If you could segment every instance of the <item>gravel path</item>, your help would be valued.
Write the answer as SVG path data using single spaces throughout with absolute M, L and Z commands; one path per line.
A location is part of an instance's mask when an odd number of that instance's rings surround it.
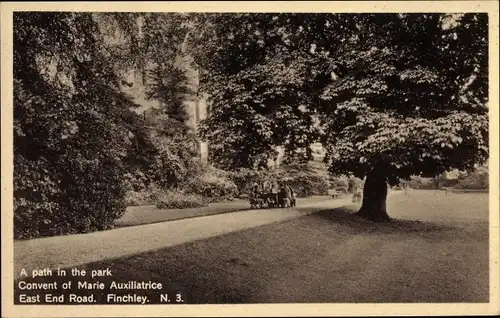
M 407 195 L 391 193 L 388 203 L 389 214 L 397 220 L 386 224 L 376 224 L 351 215 L 360 206 L 351 204 L 348 199 L 327 201 L 305 204 L 292 209 L 250 210 L 119 229 L 97 233 L 40 239 L 15 243 L 16 271 L 38 267 L 69 267 L 78 265 L 87 270 L 113 268 L 112 280 L 123 281 L 133 280 L 142 281 L 154 280 L 186 293 L 190 304 L 233 303 L 431 303 L 441 302 L 454 303 L 487 302 L 489 294 L 488 200 L 486 195 L 460 195 L 446 196 L 430 191 L 414 191 Z M 154 302 L 158 295 L 145 291 L 145 295 Z
M 213 203 L 207 207 L 199 208 L 173 209 L 157 209 L 155 205 L 136 206 L 127 208 L 125 215 L 116 221 L 115 224 L 119 227 L 133 226 L 147 224 L 183 219 L 203 216 L 227 213 L 246 210 L 250 209 L 248 200 L 236 200 L 227 202 Z M 297 201 L 298 205 L 302 205 L 322 201 L 329 198 L 325 196 L 313 196 L 305 198 L 298 198 Z
M 241 230 L 281 221 L 292 219 L 324 209 L 338 206 L 348 203 L 350 199 L 326 200 L 314 203 L 304 202 L 298 203 L 296 208 L 276 209 L 249 210 L 171 221 L 145 225 L 125 227 L 106 231 L 83 234 L 44 238 L 14 242 L 14 276 L 24 267 L 29 273 L 31 269 L 40 268 L 57 268 L 69 267 L 107 259 L 111 259 L 167 247 Z

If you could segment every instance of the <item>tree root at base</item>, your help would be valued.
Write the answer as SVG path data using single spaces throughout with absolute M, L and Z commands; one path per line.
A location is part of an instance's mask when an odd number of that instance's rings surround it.
M 382 223 L 385 222 L 389 222 L 394 219 L 390 217 L 386 214 L 388 213 L 382 214 L 371 214 L 360 210 L 355 215 L 366 220 L 368 220 L 374 222 L 378 222 Z

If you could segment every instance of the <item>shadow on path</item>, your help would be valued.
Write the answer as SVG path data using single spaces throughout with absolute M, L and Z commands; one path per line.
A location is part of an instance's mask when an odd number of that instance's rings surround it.
M 488 293 L 483 290 L 489 282 L 480 280 L 480 292 L 464 292 L 473 274 L 488 268 L 487 259 L 475 249 L 475 245 L 463 245 L 461 231 L 445 225 L 420 222 L 397 220 L 389 224 L 377 224 L 355 217 L 352 209 L 344 208 L 325 210 L 310 214 L 310 209 L 299 209 L 295 211 L 303 216 L 296 219 L 274 223 L 175 246 L 129 256 L 86 264 L 77 267 L 88 271 L 111 268 L 112 277 L 80 278 L 67 276 L 55 278 L 59 282 L 73 280 L 73 288 L 69 291 L 82 295 L 94 294 L 97 303 L 106 304 L 107 294 L 147 296 L 150 304 L 160 303 L 160 294 L 168 293 L 172 298 L 179 292 L 186 304 L 230 303 L 309 302 L 356 302 L 363 298 L 367 302 L 461 302 L 480 301 Z M 377 261 L 386 266 L 381 273 L 393 272 L 398 274 L 378 279 L 393 288 L 385 293 L 373 292 L 368 284 L 363 290 L 347 288 L 351 276 L 360 281 L 370 258 L 384 257 Z M 419 286 L 417 290 L 408 290 L 418 272 L 410 274 L 411 268 L 418 268 L 419 260 L 411 257 L 421 258 L 430 253 L 442 255 L 438 264 L 432 266 L 432 273 L 423 272 L 418 276 Z M 142 290 L 112 290 L 108 288 L 113 281 L 124 283 L 132 281 L 143 282 L 160 282 L 164 285 L 162 291 Z M 467 274 L 452 273 L 454 279 L 440 273 L 450 269 L 443 267 L 449 258 L 443 253 L 454 253 L 450 259 L 465 259 L 462 271 Z M 329 283 L 334 289 L 307 291 L 308 299 L 301 298 L 301 287 L 305 282 L 316 280 Z M 77 289 L 77 281 L 102 282 L 107 286 L 104 290 L 83 291 Z M 373 243 L 381 248 L 385 244 L 397 246 L 399 250 L 378 255 Z M 21 293 L 35 295 L 41 292 L 21 291 L 15 288 L 15 300 L 17 305 Z M 47 282 L 55 281 L 53 277 L 39 277 L 28 281 Z M 286 282 L 283 288 L 273 288 L 273 283 L 282 281 Z M 487 256 L 487 240 L 482 239 L 472 243 L 486 245 Z M 354 246 L 357 254 L 347 254 Z M 319 266 L 328 272 L 313 269 Z M 61 292 L 42 291 L 56 295 Z M 365 235 L 374 235 L 374 239 L 368 239 Z M 320 264 L 331 264 L 332 268 L 325 267 Z M 403 252 L 411 248 L 414 252 Z M 331 282 L 345 282 L 339 285 Z M 361 238 L 356 244 L 355 238 Z

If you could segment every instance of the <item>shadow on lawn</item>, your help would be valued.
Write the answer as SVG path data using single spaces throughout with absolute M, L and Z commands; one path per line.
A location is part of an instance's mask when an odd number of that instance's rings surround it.
M 103 270 L 110 267 L 113 276 L 92 278 L 71 277 L 70 268 L 66 277 L 42 277 L 26 279 L 31 282 L 65 282 L 69 280 L 73 282 L 72 288 L 64 292 L 66 296 L 63 303 L 70 304 L 68 294 L 73 293 L 83 296 L 93 294 L 97 304 L 114 304 L 106 301 L 108 294 L 148 296 L 149 304 L 160 304 L 160 294 L 168 293 L 174 305 L 176 293 L 181 293 L 184 304 L 258 303 L 267 297 L 260 293 L 269 287 L 269 282 L 276 281 L 299 268 L 308 269 L 304 266 L 316 258 L 327 257 L 334 246 L 355 235 L 384 235 L 399 234 L 395 239 L 403 239 L 405 235 L 418 235 L 430 240 L 437 240 L 447 238 L 455 238 L 458 231 L 445 225 L 414 221 L 397 220 L 382 224 L 371 222 L 357 217 L 353 208 L 348 206 L 341 208 L 325 210 L 302 216 L 296 219 L 271 224 L 149 252 L 77 266 L 80 270 L 85 269 L 89 275 L 92 270 Z M 132 281 L 143 282 L 161 282 L 164 288 L 160 291 L 147 289 L 125 290 L 113 290 L 109 288 L 113 281 L 123 283 Z M 18 281 L 15 281 L 15 304 L 19 304 L 19 294 L 42 295 L 40 304 L 44 304 L 43 300 L 44 294 L 62 295 L 60 290 L 24 291 L 17 289 Z M 77 281 L 102 282 L 107 286 L 104 290 L 88 290 L 78 289 Z M 308 212 L 307 208 L 295 209 L 301 214 Z M 273 295 L 279 300 L 280 295 Z
M 30 277 L 22 280 L 32 283 L 48 283 L 57 282 L 59 290 L 20 290 L 19 285 L 20 279 L 14 281 L 14 304 L 20 304 L 20 294 L 31 296 L 41 295 L 37 305 L 49 305 L 54 304 L 45 301 L 45 294 L 51 294 L 57 296 L 64 294 L 64 301 L 59 304 L 76 305 L 86 305 L 70 302 L 69 294 L 87 297 L 94 294 L 94 304 L 114 304 L 119 305 L 140 303 L 114 303 L 107 300 L 108 294 L 148 296 L 147 304 L 166 304 L 161 301 L 161 295 L 167 294 L 172 301 L 168 304 L 178 304 L 175 300 L 177 294 L 181 294 L 183 304 L 197 304 L 252 303 L 250 297 L 255 294 L 267 281 L 254 277 L 258 265 L 253 262 L 248 262 L 245 257 L 234 255 L 237 251 L 213 250 L 199 247 L 206 242 L 200 241 L 194 246 L 190 243 L 112 260 L 107 260 L 76 266 L 80 270 L 84 270 L 88 273 L 86 277 L 71 277 L 71 268 L 66 268 L 67 276 L 63 277 Z M 112 281 L 119 283 L 138 282 L 153 282 L 162 284 L 162 290 L 140 289 L 117 290 L 110 288 Z M 105 284 L 105 289 L 99 290 L 87 290 L 78 288 L 78 282 L 87 282 L 92 283 L 101 282 Z M 89 277 L 93 270 L 103 270 L 110 267 L 112 273 L 112 277 Z M 72 281 L 71 289 L 65 290 L 61 289 L 62 283 Z
M 326 221 L 345 226 L 356 232 L 363 232 L 377 234 L 416 234 L 425 237 L 426 235 L 435 234 L 439 236 L 456 230 L 456 228 L 452 226 L 440 223 L 425 222 L 414 220 L 409 220 L 393 219 L 388 222 L 375 222 L 364 219 L 356 215 L 357 207 L 353 205 L 348 205 L 339 208 L 324 210 L 311 214 L 310 217 L 319 218 Z M 433 240 L 436 236 L 432 235 Z
M 182 296 L 185 304 L 217 304 L 257 303 L 262 301 L 259 291 L 266 289 L 268 282 L 276 279 L 275 275 L 285 275 L 290 270 L 305 263 L 313 257 L 328 251 L 327 245 L 318 246 L 315 239 L 306 235 L 322 234 L 322 230 L 293 220 L 270 224 L 206 239 L 144 253 L 77 266 L 80 270 L 85 269 L 89 275 L 92 270 L 112 269 L 113 276 L 92 278 L 80 277 L 71 277 L 71 268 L 67 269 L 68 276 L 62 277 L 48 277 L 26 278 L 25 281 L 34 282 L 50 282 L 57 281 L 59 285 L 69 280 L 73 281 L 72 288 L 63 292 L 59 291 L 22 291 L 17 288 L 19 280 L 15 282 L 15 303 L 19 304 L 20 294 L 33 295 L 41 294 L 41 304 L 45 304 L 43 295 L 47 293 L 57 295 L 66 294 L 63 304 L 70 304 L 68 294 L 72 293 L 84 296 L 95 295 L 96 304 L 113 304 L 106 301 L 108 294 L 148 296 L 149 304 L 160 304 L 160 294 L 168 293 L 172 299 L 179 292 Z M 149 290 L 111 290 L 109 285 L 113 282 L 145 281 L 161 282 L 164 288 L 161 292 Z M 94 283 L 103 282 L 107 287 L 103 290 L 90 290 L 78 289 L 77 281 Z M 303 216 L 295 220 L 307 218 L 305 214 L 312 213 L 311 208 L 299 208 L 294 210 Z M 307 240 L 290 242 L 297 235 Z

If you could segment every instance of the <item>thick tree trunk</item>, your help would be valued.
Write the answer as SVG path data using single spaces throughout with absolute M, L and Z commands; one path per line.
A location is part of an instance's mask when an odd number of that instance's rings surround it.
M 358 215 L 369 220 L 383 222 L 391 219 L 387 213 L 386 206 L 387 194 L 388 190 L 384 170 L 375 168 L 367 174 L 367 175 L 363 191 L 363 200 L 362 205 L 358 213 Z

